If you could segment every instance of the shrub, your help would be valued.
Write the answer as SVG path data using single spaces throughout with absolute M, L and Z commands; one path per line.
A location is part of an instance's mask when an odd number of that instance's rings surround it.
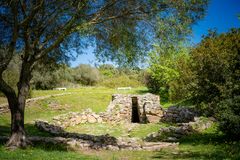
M 96 84 L 100 79 L 100 74 L 97 68 L 91 67 L 90 65 L 82 64 L 80 65 L 76 68 L 75 68 L 73 72 L 74 72 L 74 80 L 84 85 L 89 85 L 91 86 Z
M 219 103 L 218 104 L 218 111 L 216 115 L 220 123 L 219 126 L 220 130 L 221 130 L 225 133 L 233 138 L 238 138 L 239 140 L 240 130 L 240 96 L 234 96 L 234 97 L 227 99 L 224 100 Z

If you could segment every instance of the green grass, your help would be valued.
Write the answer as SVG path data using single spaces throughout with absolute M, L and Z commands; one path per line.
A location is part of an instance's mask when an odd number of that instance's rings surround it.
M 82 124 L 72 127 L 67 128 L 66 130 L 70 132 L 85 133 L 85 134 L 100 135 L 108 134 L 112 136 L 119 137 L 125 135 L 126 135 L 126 129 L 124 125 L 119 125 L 103 124 L 99 124 L 95 123 L 97 124 Z
M 217 131 L 217 127 L 216 125 L 211 128 L 201 133 L 197 133 L 193 135 L 182 138 L 178 150 L 163 150 L 158 152 L 138 151 L 71 151 L 65 146 L 48 145 L 38 144 L 23 150 L 9 151 L 4 148 L 4 143 L 0 142 L 0 160 L 33 160 L 46 160 L 51 159 L 55 160 L 68 159 L 84 159 L 119 160 L 124 159 L 128 160 L 151 159 L 217 159 L 240 159 L 240 142 L 228 140 L 224 135 Z M 111 95 L 115 93 L 130 94 L 142 94 L 147 92 L 146 88 L 138 88 L 125 91 L 121 91 L 100 87 L 84 87 L 76 89 L 68 89 L 66 92 L 62 91 L 33 91 L 33 97 L 49 95 L 70 92 L 73 94 L 49 98 L 32 103 L 26 107 L 25 116 L 25 127 L 28 135 L 35 136 L 52 136 L 47 133 L 41 132 L 34 127 L 34 120 L 41 119 L 50 121 L 54 116 L 72 111 L 80 112 L 84 109 L 89 108 L 96 112 L 106 111 L 105 110 L 111 99 Z M 130 125 L 120 124 L 116 125 L 104 124 L 82 124 L 72 127 L 67 128 L 67 131 L 72 132 L 98 135 L 105 134 L 109 134 L 117 137 L 122 136 L 137 137 L 142 138 L 149 134 L 149 133 L 158 131 L 160 127 L 168 125 L 160 122 L 160 124 L 136 124 Z M 0 136 L 5 136 L 10 134 L 10 113 L 0 115 Z M 166 102 L 163 106 L 166 108 L 172 104 Z M 51 104 L 57 104 L 57 108 L 52 107 Z
M 125 136 L 131 137 L 135 137 L 142 138 L 146 137 L 149 133 L 156 132 L 158 131 L 160 127 L 166 126 L 168 125 L 163 123 L 157 124 L 125 124 L 121 123 L 117 124 L 101 124 L 95 123 L 97 124 L 92 124 L 86 123 L 88 124 L 80 124 L 75 126 L 69 127 L 66 130 L 70 132 L 74 132 L 81 133 L 89 134 L 90 133 L 94 135 L 101 135 L 108 134 L 112 136 L 119 137 L 127 137 Z M 131 128 L 131 130 L 128 129 Z
M 136 127 L 133 128 L 129 133 L 131 137 L 137 137 L 142 138 L 146 137 L 149 133 L 156 132 L 158 131 L 160 127 L 165 127 L 169 125 L 164 123 L 160 123 L 158 124 L 137 124 Z
M 57 146 L 48 146 L 39 144 L 39 145 L 34 146 L 23 150 L 22 149 L 18 149 L 13 151 L 10 151 L 5 148 L 1 145 L 0 148 L 0 159 L 3 160 L 71 160 L 76 159 L 87 160 L 91 160 L 98 159 L 97 156 L 83 155 L 83 154 L 71 151 L 68 151 L 65 147 Z

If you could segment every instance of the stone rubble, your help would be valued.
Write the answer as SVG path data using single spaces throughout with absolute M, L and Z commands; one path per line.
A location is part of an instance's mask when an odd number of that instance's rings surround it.
M 90 109 L 87 109 L 82 112 L 70 112 L 66 114 L 58 115 L 60 116 L 53 117 L 53 124 L 59 126 L 63 127 L 61 128 L 66 128 L 70 126 L 73 126 L 84 123 L 105 123 L 109 121 L 111 115 L 109 115 L 105 113 L 102 112 L 102 113 L 97 114 Z
M 157 132 L 154 132 L 150 134 L 146 137 L 144 139 L 145 141 L 152 142 L 164 141 L 167 142 L 176 142 L 181 138 L 184 136 L 186 136 L 194 133 L 199 132 L 211 127 L 213 123 L 213 122 L 212 118 L 206 118 L 198 117 L 194 117 L 194 121 L 193 122 L 185 123 L 178 123 L 177 126 L 173 126 L 160 128 L 161 129 Z
M 100 150 L 104 149 L 105 150 L 141 150 L 154 151 L 158 151 L 164 148 L 176 148 L 178 147 L 178 143 L 159 142 L 147 142 L 140 140 L 142 139 L 134 138 L 125 138 L 121 137 L 117 138 L 107 135 L 109 134 L 98 136 L 84 134 L 72 133 L 66 132 L 60 127 L 52 125 L 45 121 L 37 121 L 36 120 L 35 125 L 39 130 L 45 131 L 57 137 L 51 138 L 53 137 L 35 138 L 34 141 L 40 141 L 45 143 L 62 144 L 67 144 L 67 145 L 70 149 L 77 150 L 90 150 L 88 149 Z

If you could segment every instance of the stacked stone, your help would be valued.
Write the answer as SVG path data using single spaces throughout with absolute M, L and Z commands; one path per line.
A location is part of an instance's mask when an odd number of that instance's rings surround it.
M 129 95 L 114 94 L 112 97 L 112 100 L 107 108 L 107 112 L 110 116 L 111 114 L 113 119 L 114 118 L 119 119 L 116 121 L 121 121 L 121 120 L 130 122 L 131 120 L 131 103 L 132 105 L 131 98 L 130 99 Z
M 159 121 L 163 115 L 164 112 L 161 106 L 160 105 L 160 100 L 159 96 L 152 94 L 148 93 L 144 95 L 130 95 L 114 94 L 112 97 L 112 101 L 109 105 L 107 109 L 107 113 L 112 114 L 117 113 L 115 112 L 119 113 L 120 119 L 125 120 L 123 121 L 131 122 L 132 106 L 132 98 L 135 97 L 137 98 L 139 114 L 141 123 L 142 122 L 145 122 L 145 118 L 146 119 L 151 123 L 155 123 L 159 122 Z
M 61 115 L 53 118 L 53 123 L 56 125 L 60 126 L 64 128 L 71 126 L 74 126 L 83 123 L 103 123 L 106 118 L 107 117 L 103 115 L 105 114 L 97 114 L 90 109 L 88 109 L 81 113 L 79 112 L 70 112 L 67 114 Z

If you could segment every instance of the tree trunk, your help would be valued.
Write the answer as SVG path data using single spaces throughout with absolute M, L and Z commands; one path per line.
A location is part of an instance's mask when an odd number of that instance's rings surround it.
M 24 115 L 26 99 L 28 95 L 30 87 L 31 72 L 30 71 L 30 65 L 26 64 L 23 64 L 22 66 L 19 83 L 18 84 L 18 95 L 16 98 L 10 97 L 8 98 L 10 110 L 11 112 L 11 136 L 8 142 L 7 143 L 7 147 L 12 148 L 23 148 L 30 144 L 30 141 L 28 141 L 24 127 Z
M 26 138 L 26 135 L 24 127 L 24 106 L 19 104 L 18 104 L 15 106 L 10 107 L 11 113 L 11 136 L 9 140 L 6 145 L 10 148 L 23 148 L 27 146 L 28 142 Z
M 31 143 L 27 140 L 26 135 L 26 133 L 24 127 L 24 112 L 25 108 L 26 96 L 24 95 L 20 92 L 18 96 L 15 100 L 13 97 L 7 98 L 12 102 L 8 104 L 11 112 L 11 135 L 9 140 L 6 145 L 7 147 L 12 149 L 19 148 L 24 148 Z M 28 89 L 26 89 L 27 93 L 26 94 L 28 93 Z

